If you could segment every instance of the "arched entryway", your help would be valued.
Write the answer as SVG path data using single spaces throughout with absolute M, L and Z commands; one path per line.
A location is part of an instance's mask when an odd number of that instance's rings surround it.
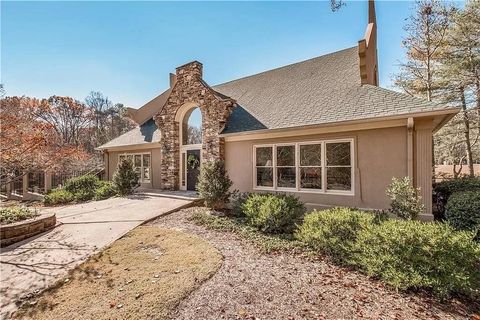
M 200 150 L 200 164 L 224 159 L 224 139 L 220 135 L 235 104 L 235 101 L 213 90 L 202 78 L 202 64 L 197 61 L 193 61 L 177 68 L 169 97 L 160 111 L 153 117 L 161 134 L 160 144 L 162 155 L 160 171 L 162 182 L 162 189 L 172 190 L 187 189 L 187 180 L 188 172 L 185 168 L 187 161 L 187 151 L 183 157 L 182 152 L 188 150 Z M 187 124 L 196 107 L 200 108 L 202 119 L 202 142 L 198 144 L 183 144 L 183 127 L 186 119 Z
M 189 104 L 179 110 L 181 114 L 179 123 L 180 166 L 180 189 L 193 191 L 196 190 L 196 186 L 200 172 L 201 160 L 202 138 L 202 115 L 201 110 L 197 105 Z

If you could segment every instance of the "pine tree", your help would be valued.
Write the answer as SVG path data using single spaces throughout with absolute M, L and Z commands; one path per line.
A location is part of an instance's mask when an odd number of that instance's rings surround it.
M 125 195 L 132 194 L 134 190 L 139 184 L 139 174 L 135 170 L 131 159 L 127 158 L 121 161 L 120 161 L 114 174 L 113 178 L 113 182 L 115 187 L 120 195 Z

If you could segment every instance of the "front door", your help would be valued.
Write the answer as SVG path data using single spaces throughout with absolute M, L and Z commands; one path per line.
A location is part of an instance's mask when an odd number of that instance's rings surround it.
M 198 180 L 198 176 L 200 171 L 200 150 L 196 149 L 198 150 L 187 150 L 186 157 L 187 155 L 187 190 L 195 191 Z

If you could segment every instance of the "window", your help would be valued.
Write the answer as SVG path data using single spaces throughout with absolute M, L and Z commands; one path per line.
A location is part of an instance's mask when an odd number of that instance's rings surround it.
M 353 193 L 353 163 L 352 159 L 353 145 L 353 139 L 342 139 L 344 140 L 297 143 L 293 144 L 263 145 L 254 147 L 255 167 L 255 189 L 281 190 L 288 189 L 307 192 L 317 192 L 349 194 Z
M 326 143 L 326 159 L 327 181 L 327 190 L 351 190 L 351 185 L 352 175 L 350 142 L 336 142 L 334 143 Z
M 273 187 L 273 147 L 269 146 L 270 147 L 256 147 L 256 158 L 255 162 L 256 166 L 256 176 L 257 186 L 266 187 Z
M 303 144 L 299 146 L 300 150 L 300 162 L 299 166 L 300 182 L 300 189 L 316 189 L 320 190 L 323 189 L 322 184 L 322 144 Z
M 123 154 L 118 157 L 119 162 L 123 161 L 123 160 L 127 159 L 131 160 L 134 166 L 135 170 L 139 175 L 140 179 L 140 182 L 145 183 L 150 183 L 151 175 L 151 155 L 148 153 L 141 154 Z
M 277 188 L 296 188 L 296 166 L 295 145 L 285 145 L 281 146 L 276 146 L 276 160 Z

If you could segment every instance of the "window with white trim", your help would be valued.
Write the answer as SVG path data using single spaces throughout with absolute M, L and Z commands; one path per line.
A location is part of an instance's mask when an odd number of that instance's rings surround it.
M 326 142 L 326 174 L 327 190 L 342 190 L 347 191 L 351 190 L 352 182 L 351 150 L 350 142 Z
M 276 146 L 276 186 L 279 188 L 296 188 L 296 156 L 295 151 L 296 147 L 294 143 L 293 145 L 280 145 Z
M 133 162 L 134 168 L 138 174 L 140 178 L 140 182 L 145 183 L 150 183 L 151 179 L 151 157 L 150 153 L 143 153 L 139 154 L 119 154 L 119 162 L 123 161 L 124 159 L 128 159 Z
M 269 188 L 273 187 L 274 183 L 273 178 L 273 146 L 264 146 L 260 147 L 256 147 L 255 160 L 255 165 L 256 185 L 260 187 L 265 187 Z
M 353 193 L 353 139 L 334 140 L 283 144 L 262 145 L 254 146 L 255 176 L 254 188 L 258 189 L 309 192 L 318 192 L 348 194 Z

